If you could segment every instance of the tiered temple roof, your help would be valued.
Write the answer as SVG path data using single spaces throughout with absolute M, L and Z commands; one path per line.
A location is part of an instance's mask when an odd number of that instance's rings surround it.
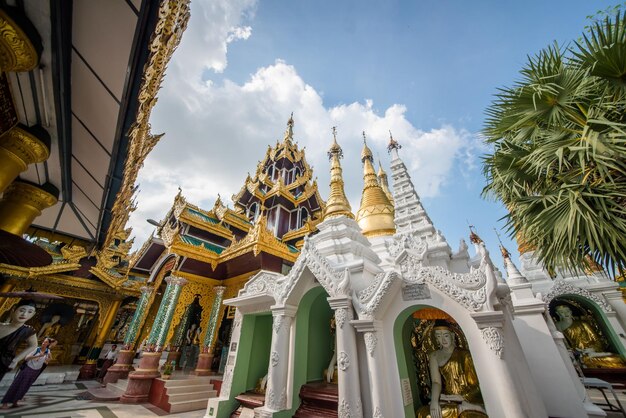
M 180 190 L 158 230 L 159 238 L 151 237 L 150 242 L 144 245 L 134 260 L 132 271 L 148 272 L 165 252 L 174 253 L 181 257 L 176 274 L 183 276 L 187 275 L 217 280 L 224 280 L 263 268 L 280 272 L 285 264 L 290 265 L 297 257 L 305 235 L 316 232 L 325 205 L 318 192 L 316 181 L 312 180 L 312 171 L 304 156 L 304 150 L 300 150 L 293 140 L 293 118 L 290 117 L 284 139 L 273 147 L 269 147 L 263 159 L 259 162 L 254 177 L 248 176 L 239 192 L 233 196 L 234 208 L 228 208 L 219 195 L 212 209 L 205 210 L 187 201 Z

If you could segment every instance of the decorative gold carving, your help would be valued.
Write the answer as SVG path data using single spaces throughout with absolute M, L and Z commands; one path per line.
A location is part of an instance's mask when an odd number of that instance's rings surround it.
M 265 215 L 261 215 L 251 231 L 244 238 L 239 241 L 235 242 L 221 253 L 220 258 L 220 263 L 235 258 L 252 250 L 255 257 L 262 251 L 275 255 L 289 261 L 294 261 L 297 257 L 298 253 L 291 252 L 289 248 L 275 237 L 267 228 L 267 221 Z
M 77 245 L 66 245 L 60 249 L 64 259 L 70 262 L 74 263 L 78 263 L 82 258 L 87 256 L 85 248 L 81 246 Z
M 156 103 L 156 96 L 160 88 L 166 68 L 170 58 L 180 41 L 190 16 L 189 7 L 189 0 L 169 1 L 163 0 L 160 4 L 157 24 L 150 42 L 150 55 L 144 69 L 143 77 L 138 96 L 139 105 L 134 123 L 128 134 L 129 140 L 129 147 L 124 169 L 123 180 L 112 209 L 112 220 L 104 242 L 103 248 L 110 247 L 116 233 L 124 228 L 131 213 L 136 207 L 133 197 L 137 189 L 135 184 L 139 169 L 143 166 L 146 157 L 161 138 L 162 134 L 157 135 L 151 134 L 149 121 L 152 109 Z
M 9 71 L 29 71 L 35 68 L 39 61 L 39 56 L 32 42 L 23 30 L 10 18 L 5 10 L 0 9 L 0 71 L 4 72 Z
M 10 152 L 24 164 L 24 171 L 29 164 L 42 162 L 48 159 L 49 155 L 49 149 L 43 142 L 32 133 L 17 125 L 0 137 L 0 147 L 4 148 L 6 151 Z
M 180 322 L 184 313 L 187 308 L 193 301 L 195 294 L 201 294 L 200 303 L 202 310 L 201 324 L 202 330 L 206 330 L 206 328 L 215 294 L 212 289 L 208 293 L 206 285 L 195 282 L 188 282 L 183 288 L 178 300 L 171 324 L 166 337 L 166 345 L 170 344 L 176 328 Z
M 5 191 L 0 202 L 0 229 L 11 233 L 20 236 L 26 231 L 36 217 L 40 216 L 43 209 L 54 205 L 57 201 L 56 197 L 41 188 L 31 184 L 20 181 L 14 181 Z

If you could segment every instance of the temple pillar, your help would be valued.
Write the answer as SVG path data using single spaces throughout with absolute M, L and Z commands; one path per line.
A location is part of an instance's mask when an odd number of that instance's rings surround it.
M 47 132 L 41 127 L 33 127 L 29 128 L 23 125 L 17 125 L 0 137 L 0 194 L 18 177 L 21 172 L 26 171 L 30 164 L 43 162 L 48 159 L 49 155 L 50 138 Z
M 35 219 L 41 214 L 43 210 L 57 203 L 59 192 L 54 186 L 48 183 L 40 186 L 23 181 L 15 181 L 5 190 L 0 201 L 0 229 L 18 236 L 22 236 Z
M 140 325 L 147 313 L 147 308 L 153 288 L 144 285 L 141 289 L 141 295 L 137 303 L 137 307 L 127 331 L 124 340 L 124 344 L 118 355 L 117 361 L 108 369 L 107 373 L 103 379 L 103 384 L 112 383 L 117 382 L 118 379 L 125 379 L 133 369 L 132 365 L 136 352 L 134 348 Z
M 361 418 L 363 415 L 360 393 L 358 357 L 355 330 L 349 323 L 354 318 L 351 300 L 349 296 L 328 297 L 328 303 L 335 313 L 337 348 L 338 394 L 338 413 L 340 417 L 349 416 L 353 418 Z
M 97 368 L 97 361 L 103 346 L 112 327 L 118 310 L 123 300 L 119 299 L 114 301 L 102 319 L 102 325 L 99 329 L 97 337 L 93 345 L 90 349 L 87 355 L 87 360 L 80 370 L 78 379 L 91 379 L 95 376 Z
M 202 351 L 199 355 L 195 373 L 198 376 L 206 376 L 210 375 L 213 358 L 214 343 L 213 343 L 217 329 L 217 324 L 224 293 L 226 287 L 222 286 L 215 286 L 214 289 L 215 293 L 215 297 L 210 314 L 208 324 L 203 343 Z
M 270 360 L 268 368 L 268 374 L 267 387 L 265 397 L 265 405 L 261 408 L 263 413 L 267 415 L 272 412 L 276 412 L 287 408 L 287 401 L 290 395 L 287 391 L 288 387 L 289 355 L 289 348 L 291 340 L 291 331 L 293 319 L 298 308 L 294 306 L 287 305 L 278 307 L 272 307 L 273 321 L 273 330 L 271 343 Z
M 161 351 L 165 342 L 178 300 L 183 286 L 188 282 L 185 279 L 174 276 L 170 276 L 165 279 L 167 285 L 152 328 L 148 340 L 148 347 L 144 350 L 139 364 L 137 370 L 128 375 L 129 381 L 126 391 L 119 400 L 123 403 L 142 403 L 147 401 L 151 386 L 154 379 L 160 376 L 159 367 L 159 363 L 162 353 Z
M 372 408 L 372 413 L 374 417 L 385 417 L 390 416 L 390 412 L 386 402 L 389 397 L 386 393 L 386 386 L 387 378 L 384 369 L 381 365 L 385 364 L 385 356 L 383 352 L 383 344 L 378 344 L 381 335 L 379 322 L 374 320 L 353 320 L 349 323 L 354 326 L 358 332 L 362 332 L 367 352 L 367 362 L 369 374 L 369 380 Z

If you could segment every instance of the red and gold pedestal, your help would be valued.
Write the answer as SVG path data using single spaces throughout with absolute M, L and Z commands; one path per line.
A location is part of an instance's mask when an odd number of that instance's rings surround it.
M 138 368 L 133 372 L 128 375 L 128 385 L 126 391 L 120 398 L 120 402 L 125 403 L 143 403 L 147 402 L 153 380 L 160 376 L 159 367 L 159 362 L 162 352 L 144 352 L 141 358 Z
M 109 367 L 105 376 L 102 383 L 105 385 L 109 383 L 114 383 L 121 379 L 126 379 L 131 371 L 135 370 L 132 365 L 136 352 L 133 350 L 121 350 L 118 355 L 116 363 Z
M 198 359 L 197 365 L 194 373 L 198 376 L 207 376 L 211 375 L 211 367 L 214 356 L 214 354 L 208 353 L 200 353 Z
M 79 371 L 79 375 L 77 380 L 90 380 L 95 378 L 97 373 L 97 359 L 88 359 L 84 364 Z

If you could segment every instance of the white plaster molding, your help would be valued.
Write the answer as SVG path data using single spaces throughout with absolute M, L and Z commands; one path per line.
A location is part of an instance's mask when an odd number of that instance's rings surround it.
M 347 316 L 347 312 L 346 308 L 339 308 L 335 310 L 335 314 L 336 324 L 340 327 L 338 328 L 343 328 L 344 325 L 346 321 Z
M 504 349 L 504 341 L 501 329 L 491 326 L 481 329 L 481 333 L 483 338 L 491 350 L 494 351 L 499 358 L 502 358 L 503 353 Z
M 338 414 L 339 418 L 350 418 L 352 417 L 351 412 L 351 408 L 349 403 L 346 399 L 342 399 L 340 404 L 339 407 Z
M 275 411 L 279 411 L 285 409 L 286 401 L 286 397 L 284 389 L 280 390 L 280 394 L 278 396 L 275 390 L 271 387 L 268 391 L 268 396 L 269 400 L 268 405 L 269 408 Z
M 350 361 L 348 356 L 346 352 L 342 351 L 338 354 L 337 360 L 337 364 L 338 368 L 342 371 L 346 371 L 349 367 L 350 365 Z
M 379 407 L 377 406 L 375 409 L 374 413 L 373 418 L 384 418 L 381 411 Z
M 365 332 L 364 337 L 366 348 L 370 356 L 373 356 L 378 342 L 378 339 L 375 332 Z
M 548 304 L 555 298 L 561 296 L 571 294 L 580 296 L 588 299 L 594 302 L 606 313 L 612 313 L 613 309 L 606 301 L 585 289 L 578 287 L 566 282 L 567 281 L 561 279 L 555 281 L 549 292 L 542 296 L 542 300 Z
M 280 285 L 279 280 L 284 279 L 283 275 L 277 273 L 266 271 L 261 271 L 250 279 L 239 292 L 238 296 L 260 295 L 263 294 L 274 297 Z
M 280 287 L 276 289 L 276 297 L 277 303 L 284 303 L 290 295 L 303 272 L 305 267 L 309 269 L 313 275 L 331 297 L 345 295 L 349 294 L 349 274 L 346 269 L 342 275 L 334 268 L 330 264 L 326 258 L 321 256 L 308 236 L 305 236 L 305 243 L 296 262 Z
M 273 319 L 273 330 L 275 334 L 278 334 L 281 328 L 284 321 L 284 315 L 275 315 Z
M 280 358 L 280 357 L 277 351 L 272 351 L 270 358 L 271 362 L 271 365 L 275 367 L 279 364 Z
M 469 273 L 462 274 L 458 273 L 452 273 L 440 267 L 422 267 L 419 273 L 421 280 L 431 284 L 471 311 L 480 311 L 486 304 L 487 298 L 485 286 L 487 282 L 484 266 Z
M 388 292 L 394 281 L 399 281 L 400 277 L 397 272 L 392 271 L 384 273 L 381 273 L 376 276 L 373 284 L 368 287 L 358 294 L 354 299 L 355 306 L 364 317 L 373 318 L 381 304 L 384 297 Z

